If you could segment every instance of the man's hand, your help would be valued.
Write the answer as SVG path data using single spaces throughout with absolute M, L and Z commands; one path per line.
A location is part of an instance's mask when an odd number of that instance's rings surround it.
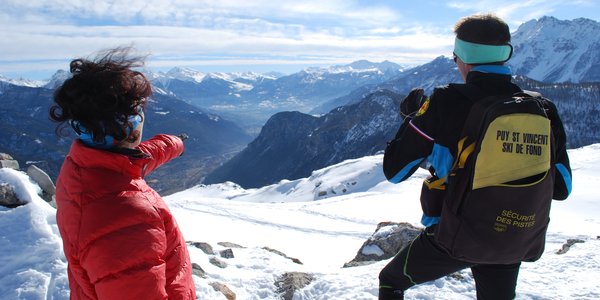
M 415 88 L 400 102 L 400 112 L 403 117 L 411 117 L 418 111 L 421 106 L 423 101 L 427 98 L 424 94 L 424 90 L 421 88 Z

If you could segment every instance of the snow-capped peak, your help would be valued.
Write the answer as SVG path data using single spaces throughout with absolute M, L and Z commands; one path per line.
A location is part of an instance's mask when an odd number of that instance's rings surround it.
M 175 67 L 171 69 L 166 73 L 166 76 L 172 79 L 178 79 L 184 81 L 191 81 L 199 83 L 206 77 L 206 74 L 189 68 Z
M 513 35 L 512 40 L 514 47 L 514 56 L 509 62 L 517 74 L 525 75 L 533 79 L 548 82 L 573 82 L 600 81 L 600 53 L 598 49 L 600 45 L 600 23 L 589 19 L 581 18 L 570 20 L 559 20 L 553 17 L 544 17 L 537 20 L 532 20 L 521 25 Z
M 0 75 L 0 82 L 6 83 L 19 86 L 34 87 L 39 87 L 43 86 L 45 82 L 44 81 L 30 80 L 22 78 L 16 79 L 9 78 L 2 75 Z
M 259 81 L 263 79 L 267 79 L 274 80 L 282 76 L 282 74 L 275 73 L 275 72 L 264 73 L 260 73 L 248 71 L 246 72 L 239 72 L 229 73 L 231 77 L 232 75 L 233 80 L 244 79 L 244 80 L 253 81 Z
M 359 60 L 346 65 L 336 65 L 325 68 L 321 68 L 315 67 L 307 68 L 303 71 L 310 74 L 315 74 L 320 75 L 328 73 L 330 74 L 349 73 L 376 73 L 380 74 L 389 71 L 400 71 L 404 68 L 397 64 L 387 61 L 387 60 L 380 63 L 371 62 L 367 60 Z
M 207 78 L 218 79 L 226 81 L 232 81 L 238 77 L 235 73 L 214 72 L 213 72 L 206 74 L 206 76 Z
M 64 70 L 58 70 L 44 86 L 46 88 L 53 89 L 61 85 L 68 79 L 71 77 L 71 73 Z

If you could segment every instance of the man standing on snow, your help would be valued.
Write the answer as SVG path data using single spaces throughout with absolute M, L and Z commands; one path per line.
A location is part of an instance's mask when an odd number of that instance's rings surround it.
M 409 178 L 426 160 L 434 176 L 428 179 L 427 184 L 449 175 L 460 151 L 458 144 L 466 120 L 474 101 L 450 85 L 435 89 L 430 98 L 424 97 L 421 89 L 414 89 L 402 102 L 401 111 L 406 117 L 395 138 L 386 149 L 384 164 L 385 175 L 394 184 Z M 477 299 L 514 299 L 520 262 L 507 264 L 473 262 L 454 257 L 445 247 L 438 242 L 439 235 L 444 234 L 438 230 L 446 189 L 429 189 L 424 186 L 421 199 L 424 214 L 421 222 L 427 228 L 410 245 L 400 251 L 379 274 L 379 299 L 404 299 L 404 292 L 412 286 L 437 279 L 466 268 L 471 268 L 476 285 Z M 467 88 L 471 88 L 482 99 L 489 96 L 509 96 L 523 91 L 511 81 L 511 69 L 503 64 L 512 56 L 509 27 L 504 21 L 494 15 L 476 15 L 462 18 L 454 27 L 455 37 L 454 60 Z M 552 122 L 553 152 L 554 188 L 552 199 L 565 199 L 571 191 L 571 173 L 566 148 L 566 139 L 563 127 L 556 113 L 555 108 L 552 104 L 547 114 Z

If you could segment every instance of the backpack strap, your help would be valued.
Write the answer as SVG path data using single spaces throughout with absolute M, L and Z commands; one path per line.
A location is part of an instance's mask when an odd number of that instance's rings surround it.
M 450 173 L 445 176 L 441 178 L 436 179 L 432 181 L 425 181 L 425 185 L 430 189 L 445 190 L 445 184 L 447 180 L 449 174 L 452 173 L 458 168 L 464 168 L 467 159 L 470 155 L 475 149 L 476 144 L 472 143 L 465 147 L 466 138 L 462 138 L 458 143 L 457 148 L 457 155 L 454 161 L 452 168 L 450 169 Z M 474 103 L 478 100 L 483 98 L 484 93 L 480 88 L 475 85 L 471 84 L 449 84 L 449 86 L 453 88 L 461 94 L 465 96 Z
M 476 143 L 474 142 L 465 147 L 464 142 L 465 144 L 466 138 L 466 137 L 462 139 L 461 139 L 458 144 L 457 158 L 452 168 L 454 170 L 457 168 L 464 168 L 467 159 L 470 155 L 475 149 Z
M 456 172 L 454 171 L 458 169 L 464 168 L 467 159 L 472 153 L 475 149 L 476 143 L 474 142 L 467 146 L 464 145 L 466 138 L 463 138 L 458 142 L 457 157 L 455 160 L 451 169 L 451 172 L 445 176 L 441 178 L 437 179 L 433 181 L 425 181 L 425 185 L 431 190 L 432 189 L 445 190 L 445 183 L 450 173 Z
M 524 90 L 520 93 L 516 93 L 519 94 L 523 94 L 531 97 L 538 98 L 543 98 L 542 94 L 538 92 L 526 90 Z

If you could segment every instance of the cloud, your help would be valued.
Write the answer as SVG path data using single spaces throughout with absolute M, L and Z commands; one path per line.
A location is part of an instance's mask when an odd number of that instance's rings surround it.
M 131 42 L 145 44 L 161 51 L 186 53 L 219 51 L 236 53 L 237 52 L 289 51 L 296 52 L 301 51 L 295 47 L 308 49 L 312 47 L 320 47 L 338 49 L 342 52 L 381 47 L 403 47 L 412 48 L 416 45 L 437 45 L 444 44 L 444 36 L 429 36 L 421 33 L 417 34 L 389 37 L 371 36 L 351 37 L 339 36 L 325 32 L 305 30 L 301 28 L 294 30 L 296 34 L 282 34 L 278 28 L 272 31 L 245 32 L 226 29 L 210 29 L 168 26 L 92 26 L 82 27 L 62 25 L 38 25 L 25 28 L 18 26 L 6 26 L 8 40 L 1 42 L 6 51 L 2 54 L 4 58 L 15 59 L 23 56 L 39 54 L 38 58 L 47 57 L 47 50 L 55 49 L 59 53 L 63 48 L 78 49 L 85 49 L 90 48 L 89 44 L 116 43 L 127 43 Z M 28 51 L 16 50 L 11 51 L 10 41 L 17 41 L 18 44 L 27 42 L 30 46 Z M 39 52 L 39 48 L 48 48 L 43 52 Z
M 573 10 L 577 7 L 584 9 L 598 5 L 592 0 L 555 0 L 551 1 L 545 0 L 516 0 L 504 1 L 499 6 L 497 0 L 457 1 L 452 0 L 446 4 L 449 7 L 461 11 L 471 13 L 485 13 L 492 12 L 505 20 L 508 24 L 518 25 L 530 20 L 539 18 L 548 15 L 552 15 L 561 10 Z
M 188 65 L 203 64 L 208 65 L 233 64 L 237 63 L 249 65 L 253 60 L 258 64 L 274 64 L 277 60 L 284 64 L 304 64 L 318 61 L 322 63 L 343 61 L 348 62 L 359 59 L 384 60 L 403 59 L 398 62 L 425 62 L 433 57 L 445 53 L 450 47 L 451 39 L 445 36 L 417 34 L 394 36 L 378 36 L 346 37 L 323 32 L 298 29 L 295 34 L 285 35 L 278 31 L 251 34 L 225 29 L 209 29 L 170 26 L 96 26 L 80 27 L 63 25 L 18 27 L 6 28 L 10 33 L 8 39 L 11 43 L 0 41 L 2 61 L 20 61 L 19 67 L 26 67 L 27 60 L 31 62 L 29 69 L 38 68 L 41 60 L 51 60 L 51 65 L 55 65 L 58 61 L 86 56 L 98 50 L 133 43 L 138 50 L 151 55 L 151 59 L 159 61 L 164 65 L 168 60 L 174 63 L 182 63 L 188 60 Z M 211 57 L 223 57 L 211 63 Z M 312 59 L 305 58 L 312 55 Z
M 84 0 L 57 0 L 53 1 L 35 0 L 28 1 L 14 0 L 5 0 L 5 11 L 15 15 L 42 14 L 56 21 L 61 20 L 70 20 L 76 24 L 87 19 L 97 19 L 110 20 L 114 23 L 123 24 L 130 22 L 142 22 L 149 25 L 166 24 L 177 24 L 183 26 L 209 25 L 204 23 L 196 23 L 194 21 L 213 18 L 230 19 L 248 19 L 287 20 L 284 22 L 305 22 L 309 20 L 325 20 L 332 23 L 354 23 L 358 26 L 367 26 L 371 24 L 378 24 L 394 22 L 398 20 L 399 14 L 388 7 L 373 5 L 362 5 L 356 0 L 331 0 L 275 1 L 257 0 L 253 1 L 239 0 L 204 1 L 174 0 L 131 0 L 127 1 L 113 0 L 108 1 Z
M 6 8 L 0 15 L 0 26 L 3 30 L 0 40 L 0 73 L 17 68 L 31 69 L 40 68 L 43 60 L 49 68 L 70 59 L 85 56 L 101 49 L 132 44 L 163 65 L 167 63 L 210 64 L 214 65 L 239 63 L 274 64 L 279 61 L 284 64 L 297 64 L 320 61 L 325 62 L 353 61 L 358 59 L 385 60 L 402 59 L 401 63 L 423 62 L 447 51 L 451 40 L 449 36 L 412 27 L 399 27 L 401 14 L 385 5 L 363 5 L 356 0 L 254 1 L 236 1 L 232 0 L 210 1 L 173 0 L 169 1 L 149 0 L 113 1 L 71 0 L 39 1 L 6 0 Z
M 343 0 L 253 0 L 131 0 L 127 1 L 115 0 L 4 0 L 0 16 L 0 74 L 17 68 L 30 69 L 41 68 L 42 63 L 50 68 L 69 59 L 85 56 L 106 48 L 132 44 L 162 65 L 167 63 L 212 64 L 274 64 L 278 61 L 287 64 L 300 64 L 304 62 L 336 62 L 362 59 L 383 60 L 414 64 L 426 62 L 441 54 L 450 54 L 453 34 L 450 30 L 456 19 L 446 20 L 447 15 L 493 11 L 513 25 L 560 10 L 568 5 L 597 7 L 592 0 L 564 0 L 548 1 L 536 0 L 506 1 L 499 7 L 496 0 L 467 0 L 446 2 L 446 8 L 436 0 L 435 6 L 443 9 L 439 19 L 429 19 L 421 13 L 433 6 L 427 1 L 420 2 Z

